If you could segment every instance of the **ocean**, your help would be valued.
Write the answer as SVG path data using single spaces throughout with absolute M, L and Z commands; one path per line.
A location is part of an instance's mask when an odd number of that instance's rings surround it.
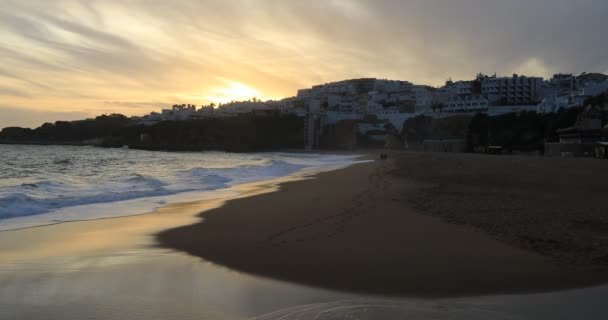
M 11 230 L 72 221 L 97 219 L 149 213 L 160 207 L 170 203 L 233 196 L 236 191 L 228 188 L 240 184 L 277 178 L 304 171 L 324 171 L 346 166 L 360 161 L 357 156 L 284 153 L 252 153 L 200 152 L 158 152 L 124 149 L 104 149 L 92 147 L 56 146 L 0 145 L 0 230 Z

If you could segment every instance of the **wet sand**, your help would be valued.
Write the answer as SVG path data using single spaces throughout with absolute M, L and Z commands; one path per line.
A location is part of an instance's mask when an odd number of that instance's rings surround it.
M 333 289 L 376 294 L 421 297 L 441 297 L 523 292 L 535 292 L 587 286 L 601 283 L 608 279 L 605 267 L 587 263 L 570 264 L 507 241 L 471 223 L 467 215 L 477 216 L 479 204 L 475 192 L 457 197 L 423 198 L 429 196 L 429 191 L 446 181 L 458 180 L 463 161 L 473 157 L 480 164 L 488 158 L 472 155 L 441 155 L 405 153 L 390 160 L 357 165 L 342 170 L 318 174 L 315 179 L 280 184 L 280 191 L 229 201 L 225 206 L 202 213 L 203 222 L 162 232 L 157 237 L 162 246 L 178 250 L 233 269 L 266 277 Z M 462 202 L 460 224 L 448 223 L 440 213 Z M 450 166 L 442 178 L 432 174 L 438 166 Z M 423 207 L 425 202 L 437 203 L 436 210 Z M 471 187 L 479 182 L 463 181 L 464 186 Z M 514 158 L 502 158 L 495 162 L 499 164 Z M 512 175 L 503 175 L 501 179 L 512 181 Z M 538 183 L 535 189 L 542 191 L 544 183 Z M 472 175 L 481 180 L 485 177 L 482 170 L 480 175 Z M 487 175 L 489 184 L 497 175 Z M 478 183 L 488 191 L 487 184 Z
M 189 202 L 173 203 L 160 208 L 154 212 L 138 215 L 68 222 L 4 231 L 0 231 L 0 267 L 3 262 L 36 260 L 41 261 L 51 258 L 67 256 L 80 256 L 104 254 L 124 250 L 132 250 L 136 248 L 152 248 L 156 246 L 156 234 L 164 230 L 192 224 L 200 221 L 198 214 L 221 206 L 229 199 L 236 199 L 276 191 L 278 183 L 300 179 L 305 177 L 296 175 L 264 181 L 244 184 L 225 189 L 201 193 L 201 200 Z
M 543 290 L 571 287 L 600 282 L 601 275 L 583 273 L 591 270 L 589 266 L 561 267 L 548 258 L 492 240 L 483 232 L 442 222 L 443 217 L 437 218 L 409 210 L 409 193 L 421 195 L 421 181 L 403 184 L 386 178 L 397 173 L 388 163 L 378 162 L 320 175 L 317 179 L 292 182 L 297 176 L 234 187 L 201 201 L 173 204 L 147 215 L 67 223 L 0 233 L 0 319 L 140 319 L 163 318 L 188 319 L 325 319 L 346 318 L 369 319 L 439 318 L 462 319 L 606 319 L 608 309 L 604 302 L 608 286 L 541 294 L 471 297 L 448 299 L 389 298 L 329 290 L 300 285 L 294 282 L 348 290 L 387 293 L 386 288 L 394 288 L 393 293 L 418 297 L 445 295 L 477 294 L 484 285 L 488 292 Z M 264 270 L 280 273 L 279 266 L 286 266 L 284 281 L 271 280 L 279 277 L 264 271 L 261 277 L 239 272 L 185 253 L 156 246 L 156 234 L 164 230 L 199 223 L 199 212 L 210 210 L 202 217 L 221 216 L 225 209 L 246 199 L 253 205 L 242 209 L 243 219 L 230 220 L 216 248 L 235 249 L 230 253 L 237 258 L 263 256 L 266 260 L 259 260 Z M 351 209 L 325 215 L 329 201 Z M 503 276 L 517 284 L 496 289 L 500 282 L 494 281 Z M 283 200 L 270 203 L 259 200 L 274 194 Z M 271 246 L 277 252 L 244 251 Z M 238 198 L 221 209 L 228 194 Z M 237 242 L 242 239 L 262 239 L 249 245 Z M 359 286 L 373 280 L 378 281 L 372 289 Z M 297 228 L 277 229 L 297 222 Z M 261 235 L 268 231 L 274 236 L 269 240 Z M 202 239 L 193 234 L 189 241 L 197 242 Z M 451 293 L 448 289 L 459 283 L 463 284 Z M 234 244 L 226 245 L 226 239 L 236 239 Z M 235 270 L 244 261 L 235 260 Z M 325 281 L 307 281 L 308 276 Z M 403 276 L 395 276 L 401 265 Z M 393 279 L 399 281 L 392 285 L 385 282 Z M 294 250 L 292 256 L 284 250 Z

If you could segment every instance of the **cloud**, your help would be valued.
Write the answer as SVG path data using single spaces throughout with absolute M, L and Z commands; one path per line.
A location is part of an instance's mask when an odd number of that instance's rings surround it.
M 0 96 L 7 96 L 26 97 L 30 97 L 27 93 L 18 89 L 10 88 L 11 87 L 0 86 Z
M 547 76 L 557 72 L 608 71 L 608 42 L 604 41 L 605 18 L 608 14 L 608 2 L 601 0 L 449 0 L 382 0 L 274 1 L 270 0 L 198 1 L 135 0 L 131 1 L 94 0 L 28 1 L 5 0 L 0 3 L 0 82 L 7 103 L 21 107 L 43 105 L 50 110 L 81 111 L 112 110 L 129 114 L 139 114 L 158 109 L 156 105 L 137 102 L 156 101 L 167 103 L 206 103 L 206 97 L 229 81 L 243 83 L 265 96 L 278 97 L 295 95 L 297 89 L 319 83 L 355 77 L 376 77 L 408 80 L 420 84 L 439 85 L 448 78 L 471 78 L 478 72 L 508 75 L 514 73 Z
M 154 101 L 156 102 L 134 101 L 104 101 L 104 105 L 110 107 L 118 107 L 139 108 L 143 108 L 147 109 L 154 108 L 168 108 L 174 104 L 167 102 L 162 102 Z
M 79 112 L 75 111 L 71 112 L 57 112 L 41 110 L 28 109 L 6 106 L 0 106 L 0 128 L 15 126 L 35 128 L 41 125 L 45 122 L 63 120 L 65 121 L 83 119 L 89 116 L 89 114 L 85 112 Z

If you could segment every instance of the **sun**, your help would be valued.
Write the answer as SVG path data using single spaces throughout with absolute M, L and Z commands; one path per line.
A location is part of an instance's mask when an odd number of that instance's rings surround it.
M 228 103 L 232 101 L 242 101 L 251 99 L 255 97 L 260 99 L 260 92 L 253 88 L 246 85 L 242 83 L 236 82 L 229 82 L 228 86 L 219 88 L 213 90 L 213 94 L 206 97 L 209 101 L 218 104 L 223 104 Z

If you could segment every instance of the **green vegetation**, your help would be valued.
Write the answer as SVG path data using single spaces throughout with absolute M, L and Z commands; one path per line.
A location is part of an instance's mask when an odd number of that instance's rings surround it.
M 478 148 L 484 148 L 492 145 L 501 146 L 507 150 L 532 151 L 543 151 L 545 142 L 555 142 L 560 141 L 556 130 L 573 126 L 584 108 L 579 106 L 578 108 L 563 109 L 556 113 L 544 114 L 539 114 L 532 112 L 511 113 L 493 117 L 482 114 L 478 114 L 472 117 L 462 116 L 452 116 L 439 119 L 423 116 L 408 119 L 404 124 L 402 136 L 406 136 L 410 144 L 420 144 L 426 139 L 435 139 L 466 138 L 470 152 Z M 608 94 L 604 94 L 591 98 L 585 102 L 585 106 L 594 106 L 601 110 L 600 118 L 604 126 L 608 123 Z M 435 103 L 432 108 L 436 112 L 441 112 L 441 105 Z
M 285 148 L 301 148 L 303 144 L 303 120 L 295 116 L 282 116 L 278 115 L 268 116 L 242 115 L 235 117 L 216 119 L 206 119 L 174 122 L 166 121 L 150 126 L 133 126 L 125 128 L 125 135 L 127 144 L 135 148 L 158 150 L 188 150 L 192 151 L 207 150 L 219 150 L 235 152 L 246 152 L 275 150 Z
M 478 114 L 472 120 L 467 137 L 471 150 L 479 146 L 498 145 L 510 150 L 532 151 L 543 150 L 545 142 L 555 142 L 560 141 L 556 130 L 573 126 L 581 113 L 587 106 L 593 106 L 600 110 L 599 116 L 602 124 L 606 125 L 608 121 L 608 94 L 603 94 L 589 99 L 585 103 L 585 107 L 563 109 L 556 113 L 544 114 L 539 114 L 532 112 L 515 113 L 494 117 Z
M 120 136 L 122 129 L 130 123 L 129 119 L 123 115 L 117 114 L 99 116 L 94 119 L 90 119 L 74 121 L 58 121 L 54 123 L 46 123 L 35 129 L 12 127 L 4 128 L 0 133 L 0 141 L 22 142 L 27 143 L 35 142 L 42 143 L 70 143 L 77 144 L 87 140 L 94 139 L 114 138 Z
M 0 142 L 11 143 L 58 144 L 86 144 L 93 139 L 95 145 L 107 147 L 118 147 L 124 145 L 134 148 L 138 148 L 154 150 L 220 150 L 240 152 L 274 150 L 284 148 L 300 148 L 303 144 L 303 120 L 293 115 L 259 115 L 249 114 L 227 118 L 217 118 L 175 122 L 169 121 L 160 122 L 151 126 L 133 125 L 128 118 L 122 115 L 99 116 L 98 118 L 71 122 L 59 121 L 53 124 L 48 122 L 36 129 L 19 128 L 15 127 L 5 128 L 0 132 Z
M 427 139 L 461 139 L 465 137 L 471 120 L 471 116 L 463 115 L 454 116 L 437 119 L 421 115 L 406 120 L 403 126 L 401 136 L 407 136 L 408 143 L 413 145 L 420 144 Z
M 558 137 L 556 131 L 561 128 L 572 126 L 581 110 L 581 108 L 572 108 L 549 114 L 538 114 L 534 112 L 528 112 L 514 113 L 493 117 L 481 114 L 474 116 L 470 124 L 467 136 L 468 145 L 471 151 L 476 147 L 486 147 L 490 145 L 497 145 L 509 150 L 531 151 L 544 150 L 544 142 L 558 141 Z
M 357 126 L 360 121 L 352 120 L 344 120 L 332 125 L 328 125 L 324 127 L 322 136 L 320 138 L 320 147 L 326 149 L 342 149 L 347 150 L 354 149 L 358 145 L 360 145 L 357 136 Z

